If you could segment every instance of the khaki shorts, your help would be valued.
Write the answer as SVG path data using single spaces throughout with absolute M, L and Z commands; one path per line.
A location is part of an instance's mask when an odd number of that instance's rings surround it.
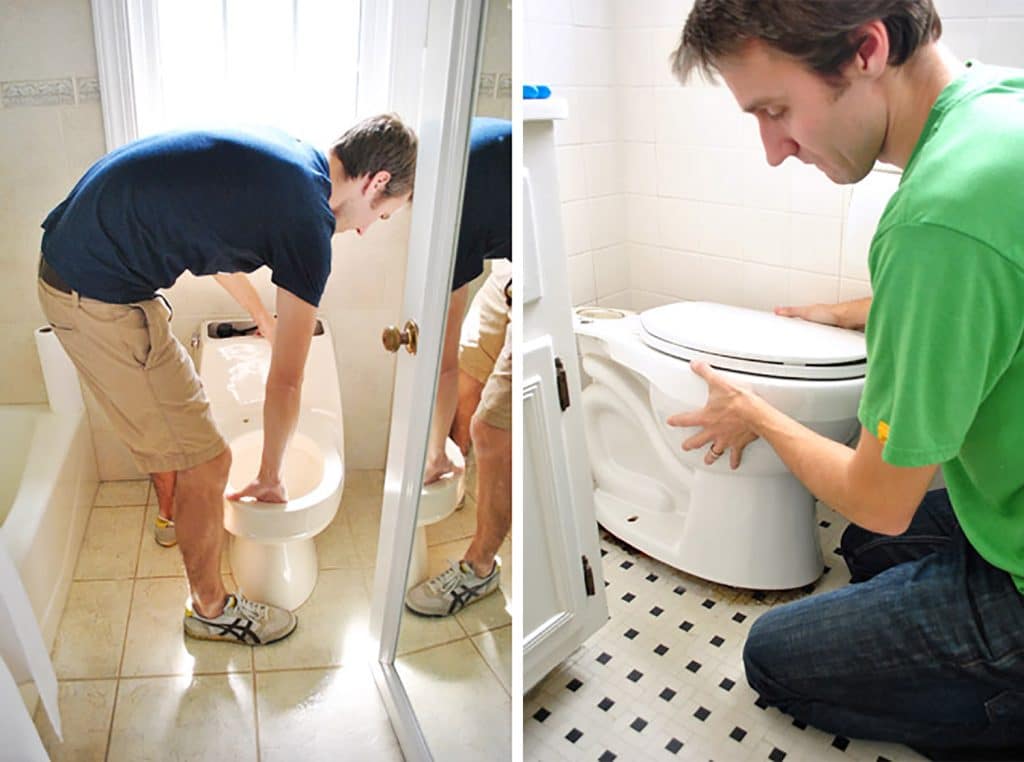
M 459 368 L 484 385 L 475 415 L 490 425 L 506 431 L 511 430 L 512 340 L 512 332 L 510 328 L 510 309 L 506 296 L 506 289 L 511 277 L 511 264 L 505 260 L 495 260 L 492 264 L 492 272 L 474 298 L 463 325 L 460 339 Z
M 44 314 L 79 373 L 81 380 L 89 387 L 117 433 L 130 450 L 139 469 L 148 473 L 184 470 L 213 459 L 228 447 L 213 421 L 209 404 L 189 355 L 170 331 L 170 309 L 161 297 L 130 304 L 114 304 L 62 292 L 38 280 L 39 298 Z

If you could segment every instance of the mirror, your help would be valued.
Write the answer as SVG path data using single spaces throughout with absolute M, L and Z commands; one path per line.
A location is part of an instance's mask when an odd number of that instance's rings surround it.
M 447 329 L 432 343 L 424 331 L 420 351 L 440 353 L 440 370 L 433 406 L 424 475 L 429 483 L 420 490 L 416 517 L 401 517 L 407 532 L 415 522 L 408 574 L 400 599 L 388 598 L 400 620 L 393 664 L 433 758 L 442 760 L 468 755 L 484 759 L 509 759 L 511 752 L 511 546 L 507 536 L 511 518 L 511 366 L 500 362 L 510 310 L 505 291 L 511 275 L 511 63 L 511 8 L 508 0 L 488 0 L 477 60 L 471 126 L 461 200 L 448 292 Z M 460 564 L 473 549 L 480 578 Z M 469 425 L 482 397 L 481 423 Z M 452 733 L 453 717 L 474 719 L 459 722 L 457 733 Z M 408 465 L 406 471 L 419 473 L 420 462 Z M 402 542 L 395 540 L 395 554 L 403 552 Z M 489 514 L 481 519 L 481 504 Z

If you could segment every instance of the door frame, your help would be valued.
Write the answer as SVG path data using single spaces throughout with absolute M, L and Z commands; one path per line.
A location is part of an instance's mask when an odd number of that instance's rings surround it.
M 405 758 L 414 761 L 433 759 L 395 664 L 429 431 L 438 376 L 468 153 L 468 140 L 484 31 L 484 0 L 430 0 L 426 50 L 415 46 L 396 53 L 392 71 L 410 71 L 415 56 L 422 65 L 418 125 L 419 149 L 401 322 L 413 317 L 419 324 L 419 346 L 415 356 L 400 348 L 396 369 L 378 551 L 371 607 L 370 636 L 377 659 L 371 664 L 374 677 Z

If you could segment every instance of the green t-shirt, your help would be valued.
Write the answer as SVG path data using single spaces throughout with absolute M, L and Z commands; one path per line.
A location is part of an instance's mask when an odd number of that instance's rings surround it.
M 859 410 L 860 423 L 884 442 L 882 458 L 892 465 L 910 467 L 941 463 L 954 511 L 969 541 L 987 561 L 1011 574 L 1019 590 L 1024 591 L 1024 72 L 969 64 L 964 74 L 941 91 L 901 179 L 880 221 L 870 248 L 869 265 L 874 296 L 866 329 L 869 369 Z

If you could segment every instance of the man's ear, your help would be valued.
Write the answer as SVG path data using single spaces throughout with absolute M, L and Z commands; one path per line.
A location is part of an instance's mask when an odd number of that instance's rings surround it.
M 880 76 L 885 70 L 888 64 L 890 48 L 887 29 L 881 20 L 874 20 L 860 27 L 855 33 L 861 42 L 853 61 L 854 70 L 873 78 Z
M 384 191 L 391 179 L 391 173 L 385 170 L 381 170 L 370 176 L 366 184 L 365 188 L 371 191 L 371 193 L 376 194 Z

